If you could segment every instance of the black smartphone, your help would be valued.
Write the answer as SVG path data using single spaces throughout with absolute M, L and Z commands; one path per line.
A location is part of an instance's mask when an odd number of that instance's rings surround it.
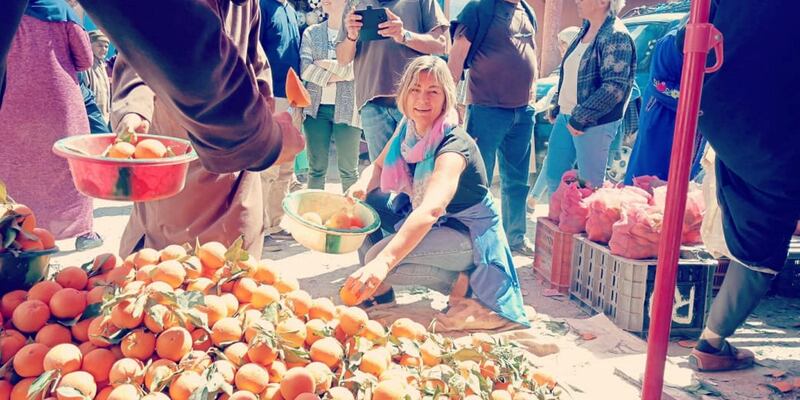
M 365 42 L 368 41 L 388 39 L 388 37 L 381 36 L 378 32 L 378 25 L 388 21 L 388 18 L 386 8 L 372 8 L 371 6 L 367 6 L 367 8 L 362 10 L 356 10 L 354 13 L 362 17 L 362 26 L 359 35 L 359 41 Z

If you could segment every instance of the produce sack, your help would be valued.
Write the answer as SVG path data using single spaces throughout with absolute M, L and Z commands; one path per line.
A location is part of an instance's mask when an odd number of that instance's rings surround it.
M 690 183 L 687 193 L 687 199 L 683 225 L 681 242 L 685 245 L 694 245 L 702 243 L 702 235 L 701 230 L 704 214 L 705 216 L 705 203 L 701 186 L 695 183 Z M 654 205 L 664 212 L 666 204 L 666 196 L 667 186 L 654 188 Z
M 653 194 L 653 189 L 664 186 L 668 183 L 662 180 L 656 176 L 640 176 L 632 179 L 633 183 L 633 186 L 638 187 L 642 189 L 651 194 Z
M 633 259 L 650 259 L 657 258 L 661 228 L 663 220 L 663 213 L 657 207 L 638 204 L 632 204 L 623 206 L 620 220 L 613 224 L 611 238 L 609 242 L 609 247 L 612 254 Z
M 641 188 L 629 186 L 621 188 L 605 187 L 596 191 L 584 201 L 588 209 L 588 214 L 586 222 L 586 231 L 588 239 L 595 242 L 607 244 L 611 237 L 613 224 L 617 222 L 620 218 L 623 205 L 628 204 L 635 204 L 648 205 L 652 196 Z
M 556 223 L 558 223 L 560 219 L 561 209 L 561 200 L 565 189 L 570 184 L 578 181 L 578 170 L 571 170 L 564 173 L 558 187 L 551 197 L 549 207 L 548 218 Z
M 563 232 L 577 234 L 585 231 L 588 209 L 583 199 L 588 197 L 593 193 L 593 189 L 582 187 L 581 182 L 573 182 L 565 187 L 561 201 L 561 213 L 559 219 L 559 229 Z

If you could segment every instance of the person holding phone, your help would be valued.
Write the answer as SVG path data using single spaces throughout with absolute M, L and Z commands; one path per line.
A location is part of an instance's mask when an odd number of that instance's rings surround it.
M 390 138 L 402 116 L 396 105 L 396 88 L 397 80 L 410 60 L 425 54 L 447 54 L 450 47 L 449 22 L 436 0 L 348 0 L 338 37 L 336 50 L 338 62 L 342 65 L 354 62 L 354 74 L 356 107 L 359 111 L 367 144 L 370 160 L 375 160 Z M 367 9 L 368 6 L 378 12 L 385 9 L 386 20 L 376 26 L 378 35 L 387 40 L 361 40 L 360 33 L 363 26 L 362 17 L 354 11 Z

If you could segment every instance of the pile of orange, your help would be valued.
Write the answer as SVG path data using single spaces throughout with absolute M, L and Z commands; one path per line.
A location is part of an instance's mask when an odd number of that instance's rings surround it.
M 118 159 L 159 159 L 176 155 L 166 146 L 160 140 L 149 138 L 145 139 L 141 139 L 133 132 L 127 132 L 118 136 L 112 145 L 110 145 L 101 156 Z
M 359 399 L 386 400 L 426 399 L 538 399 L 557 398 L 556 382 L 533 367 L 517 346 L 479 334 L 456 340 L 437 335 L 416 322 L 403 318 L 386 327 L 357 307 L 337 306 L 328 298 L 314 298 L 300 288 L 297 280 L 283 275 L 268 261 L 255 261 L 242 251 L 239 241 L 230 250 L 213 241 L 191 249 L 173 245 L 161 250 L 144 249 L 123 260 L 107 253 L 80 267 L 66 267 L 51 279 L 37 284 L 27 291 L 5 293 L 0 304 L 0 355 L 4 366 L 0 378 L 0 400 L 86 400 L 204 400 L 208 399 L 237 400 L 340 400 Z
M 0 207 L 0 253 L 7 251 L 16 251 L 21 252 L 45 250 L 55 248 L 55 240 L 52 234 L 46 229 L 37 226 L 36 216 L 30 208 L 21 204 L 2 204 Z M 3 245 L 8 243 L 7 248 Z

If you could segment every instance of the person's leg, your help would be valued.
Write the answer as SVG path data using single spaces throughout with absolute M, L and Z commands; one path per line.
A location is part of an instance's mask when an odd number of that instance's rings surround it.
M 326 105 L 321 105 L 318 111 L 316 118 L 306 117 L 304 123 L 304 131 L 307 140 L 306 144 L 309 167 L 309 172 L 308 189 L 324 189 L 328 163 L 333 124 L 331 119 L 333 107 Z
M 513 110 L 490 107 L 486 107 L 475 105 L 470 105 L 469 108 L 466 129 L 469 135 L 475 139 L 485 164 L 488 181 L 490 186 L 492 185 L 497 150 L 499 145 L 512 125 L 514 116 Z
M 569 115 L 560 114 L 557 118 L 551 130 L 548 146 L 548 151 L 543 168 L 548 189 L 548 199 L 555 192 L 559 185 L 563 174 L 572 168 L 575 162 L 576 152 L 572 137 L 567 128 L 567 123 Z
M 460 272 L 468 271 L 474 267 L 472 243 L 469 234 L 446 227 L 434 227 L 423 239 L 412 252 L 401 261 L 389 274 L 383 283 L 384 291 L 396 285 L 421 285 L 445 294 L 449 293 Z M 393 235 L 385 238 L 372 247 L 366 254 L 366 261 L 368 262 L 374 259 L 392 239 Z
M 610 146 L 616 134 L 620 121 L 614 122 L 593 127 L 586 129 L 583 134 L 572 138 L 576 152 L 577 163 L 580 178 L 587 181 L 591 185 L 595 187 L 601 186 L 605 179 L 606 168 Z
M 509 245 L 512 250 L 523 250 L 526 230 L 526 199 L 530 188 L 528 184 L 531 152 L 531 137 L 534 126 L 534 109 L 528 106 L 514 110 L 513 124 L 499 146 L 498 158 L 502 192 L 501 200 L 502 220 L 508 239 Z
M 694 368 L 701 371 L 722 371 L 748 368 L 753 365 L 755 357 L 750 350 L 734 348 L 726 340 L 743 324 L 769 290 L 776 275 L 751 269 L 736 261 L 732 260 L 729 265 L 722 285 L 713 303 L 703 331 L 696 347 L 689 358 L 690 365 Z
M 374 190 L 366 195 L 365 202 L 376 211 L 381 222 L 381 227 L 367 237 L 359 250 L 359 261 L 364 264 L 367 251 L 379 242 L 384 238 L 384 232 L 390 234 L 395 232 L 394 226 L 403 218 L 391 210 L 388 204 L 390 198 L 390 194 L 379 190 Z
M 346 192 L 349 187 L 357 181 L 358 177 L 358 155 L 361 133 L 360 129 L 344 124 L 333 124 L 333 135 L 337 156 L 337 163 L 343 192 Z
M 374 161 L 378 157 L 392 135 L 397 125 L 399 119 L 395 118 L 395 113 L 396 109 L 368 102 L 360 111 L 361 120 L 368 149 L 370 161 Z

